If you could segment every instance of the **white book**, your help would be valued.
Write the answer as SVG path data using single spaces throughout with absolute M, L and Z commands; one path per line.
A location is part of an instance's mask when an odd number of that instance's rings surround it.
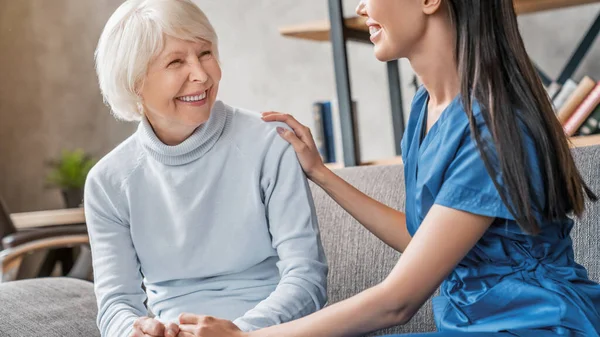
M 332 115 L 334 140 L 334 144 L 336 163 L 344 164 L 344 153 L 342 135 L 341 118 L 340 114 L 339 105 L 337 99 L 333 99 L 331 102 Z M 356 101 L 353 101 L 352 103 L 354 114 L 352 117 L 354 125 L 354 143 L 356 160 L 360 162 L 361 155 L 360 150 L 360 144 L 358 132 L 359 127 L 358 122 L 357 114 L 358 114 Z
M 320 154 L 322 159 L 325 160 L 325 151 L 324 136 L 322 116 L 322 103 L 315 102 L 312 106 L 313 125 L 312 132 L 313 137 L 316 146 Z
M 579 131 L 581 134 L 582 135 L 590 135 L 592 133 L 592 129 L 589 126 L 585 125 L 581 127 Z
M 340 110 L 339 109 L 338 100 L 334 98 L 331 102 L 332 115 L 333 127 L 333 133 L 336 163 L 344 163 L 344 156 L 341 126 Z
M 560 91 L 553 100 L 553 104 L 555 111 L 559 111 L 562 106 L 564 105 L 567 100 L 573 93 L 576 89 L 577 87 L 577 83 L 576 83 L 570 79 L 568 79 L 562 87 Z
M 548 96 L 552 98 L 552 96 L 553 98 L 556 94 L 560 89 L 561 88 L 559 84 L 555 82 L 552 82 L 546 89 Z

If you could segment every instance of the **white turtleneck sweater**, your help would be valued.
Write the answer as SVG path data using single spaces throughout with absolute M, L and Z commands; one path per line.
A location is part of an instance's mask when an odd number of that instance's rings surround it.
M 149 309 L 162 321 L 176 321 L 181 312 L 209 315 L 231 320 L 243 330 L 248 331 L 296 319 L 322 308 L 326 301 L 327 266 L 320 240 L 313 202 L 308 184 L 291 146 L 279 137 L 274 128 L 283 124 L 263 122 L 257 114 L 229 107 L 221 102 L 216 102 L 209 119 L 181 144 L 168 147 L 158 139 L 147 119 L 141 122 L 137 132 L 102 159 L 90 172 L 85 186 L 85 210 L 93 257 L 95 288 L 98 304 L 98 325 L 103 337 L 127 337 L 137 317 L 149 315 L 143 303 L 147 297 Z

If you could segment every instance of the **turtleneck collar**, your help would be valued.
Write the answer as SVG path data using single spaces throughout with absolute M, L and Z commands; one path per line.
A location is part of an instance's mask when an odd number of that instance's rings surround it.
M 156 135 L 149 121 L 144 117 L 138 126 L 137 135 L 148 154 L 158 161 L 166 165 L 184 165 L 200 158 L 209 151 L 213 147 L 220 137 L 231 118 L 231 109 L 220 101 L 216 101 L 212 109 L 208 120 L 197 128 L 191 135 L 180 144 L 172 146 L 164 144 Z

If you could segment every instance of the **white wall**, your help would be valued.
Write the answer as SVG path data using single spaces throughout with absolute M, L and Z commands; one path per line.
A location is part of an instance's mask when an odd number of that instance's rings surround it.
M 106 21 L 122 0 L 0 0 L 0 192 L 13 212 L 62 207 L 58 190 L 44 188 L 44 178 L 47 173 L 45 162 L 59 154 L 61 149 L 81 147 L 97 156 L 102 156 L 132 133 L 136 126 L 114 121 L 101 99 L 94 70 L 93 53 L 97 40 Z M 194 0 L 205 10 L 219 33 L 224 75 L 219 96 L 230 104 L 257 110 L 278 110 L 294 114 L 302 122 L 310 125 L 312 102 L 336 97 L 331 44 L 285 38 L 278 33 L 277 27 L 328 18 L 326 0 Z M 361 150 L 364 160 L 380 159 L 394 156 L 393 141 L 385 65 L 374 59 L 370 45 L 349 43 L 352 89 L 358 104 Z M 599 4 L 520 17 L 520 22 L 527 46 L 534 60 L 551 75 L 556 76 L 600 8 Z M 574 78 L 578 81 L 585 73 L 600 79 L 600 39 Z M 401 61 L 406 112 L 413 93 L 409 65 Z M 351 14 L 358 0 L 345 0 L 347 14 Z

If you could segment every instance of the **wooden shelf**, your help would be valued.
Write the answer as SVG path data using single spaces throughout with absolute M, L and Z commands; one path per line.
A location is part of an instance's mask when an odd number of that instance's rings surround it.
M 575 148 L 591 146 L 600 146 L 600 133 L 595 135 L 574 137 L 569 137 L 569 145 L 571 148 Z M 361 163 L 360 166 L 367 166 L 372 165 L 376 166 L 395 165 L 399 165 L 403 164 L 401 156 L 377 160 L 366 162 Z M 325 165 L 332 170 L 344 168 L 343 164 L 339 163 L 332 163 Z
M 600 145 L 600 134 L 595 134 L 595 135 L 572 137 L 569 138 L 571 148 L 585 147 L 592 146 L 596 146 Z
M 64 209 L 18 213 L 10 214 L 11 219 L 18 230 L 33 228 L 38 227 L 50 226 L 65 225 L 85 223 L 85 216 L 83 208 L 73 208 L 71 209 Z
M 280 34 L 284 36 L 317 41 L 329 41 L 330 37 L 330 24 L 328 20 L 321 20 L 302 24 L 287 26 L 280 28 Z M 600 2 L 600 0 L 515 0 L 515 9 L 518 15 L 554 9 L 569 7 Z M 352 30 L 369 33 L 366 24 L 366 19 L 362 17 L 351 17 L 344 20 L 348 28 Z
M 568 7 L 600 2 L 599 0 L 515 0 L 515 9 L 518 15 L 523 14 Z
M 295 25 L 288 26 L 280 28 L 280 34 L 284 36 L 317 41 L 330 41 L 330 24 L 328 20 L 321 20 L 323 21 L 318 21 Z M 368 28 L 366 25 L 366 19 L 361 17 L 352 17 L 345 19 L 345 23 L 346 27 L 359 31 L 368 32 Z

